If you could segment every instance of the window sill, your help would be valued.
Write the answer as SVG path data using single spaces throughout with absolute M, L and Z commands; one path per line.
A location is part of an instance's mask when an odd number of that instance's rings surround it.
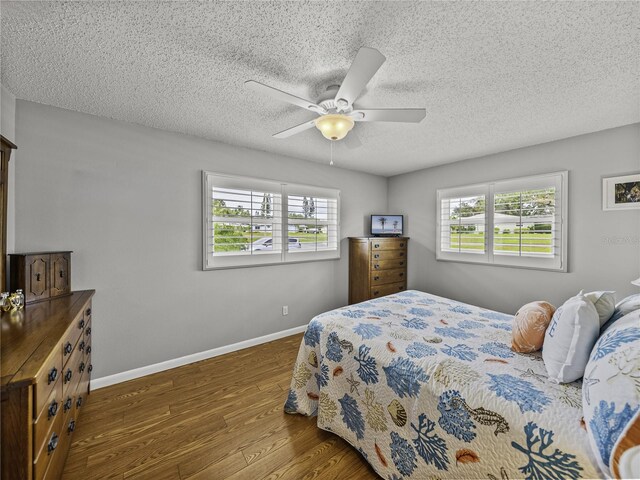
M 441 258 L 436 257 L 436 261 L 441 262 L 448 262 L 457 263 L 478 265 L 492 267 L 512 268 L 530 270 L 536 270 L 552 272 L 559 273 L 568 273 L 567 267 L 565 266 L 559 268 L 524 265 L 508 264 L 504 263 L 494 262 L 479 261 L 455 259 Z
M 305 259 L 285 261 L 277 261 L 265 263 L 260 263 L 241 265 L 215 266 L 203 266 L 203 271 L 218 270 L 227 270 L 234 269 L 251 268 L 269 266 L 274 266 L 294 264 L 308 263 L 315 262 L 336 261 L 340 260 L 340 256 L 335 257 L 327 258 Z

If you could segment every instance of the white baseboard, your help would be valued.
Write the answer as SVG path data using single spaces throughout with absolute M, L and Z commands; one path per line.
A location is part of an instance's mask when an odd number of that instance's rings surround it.
M 91 380 L 90 384 L 91 390 L 95 390 L 116 384 L 178 367 L 192 363 L 222 355 L 282 338 L 306 331 L 306 325 L 301 326 L 232 344 L 196 353 L 154 364 Z

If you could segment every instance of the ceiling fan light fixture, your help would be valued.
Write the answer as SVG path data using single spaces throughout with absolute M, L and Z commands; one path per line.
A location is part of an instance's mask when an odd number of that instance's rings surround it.
M 354 120 L 349 116 L 341 114 L 327 114 L 321 116 L 315 120 L 316 129 L 317 127 L 324 137 L 330 140 L 335 141 L 343 139 L 354 126 Z

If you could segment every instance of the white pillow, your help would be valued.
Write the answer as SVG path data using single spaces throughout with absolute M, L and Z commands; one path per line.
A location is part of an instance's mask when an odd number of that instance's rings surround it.
M 542 355 L 549 378 L 557 383 L 567 383 L 575 381 L 583 376 L 592 349 L 599 335 L 600 325 L 598 313 L 593 303 L 582 294 L 578 295 L 567 300 L 561 307 L 557 309 L 546 331 L 543 346 Z
M 604 325 L 609 320 L 613 314 L 615 309 L 615 291 L 595 291 L 584 294 L 584 296 L 594 304 L 599 317 L 600 326 Z

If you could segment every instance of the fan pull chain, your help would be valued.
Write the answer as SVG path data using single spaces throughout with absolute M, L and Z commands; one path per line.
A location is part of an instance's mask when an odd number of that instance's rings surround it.
M 332 166 L 334 165 L 333 158 L 333 141 L 330 141 L 330 166 Z

